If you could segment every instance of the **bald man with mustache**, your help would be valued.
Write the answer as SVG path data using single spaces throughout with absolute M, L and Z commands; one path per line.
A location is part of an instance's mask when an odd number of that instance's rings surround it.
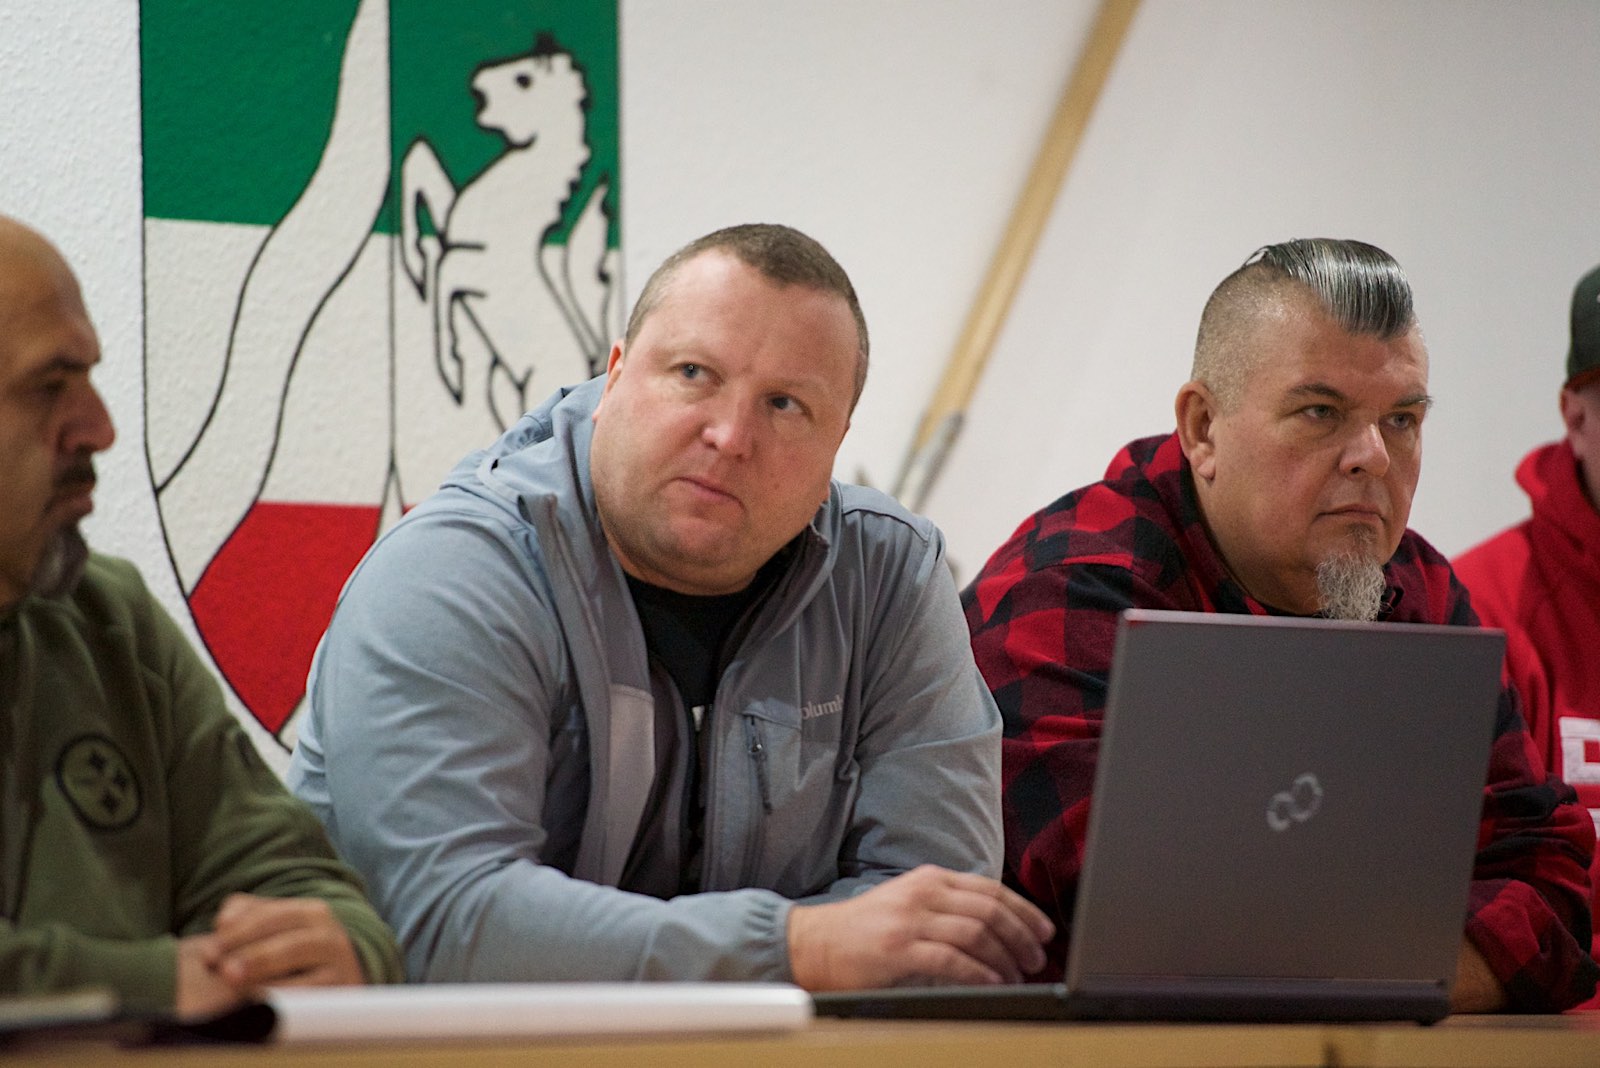
M 91 553 L 77 525 L 93 509 L 94 455 L 113 445 L 111 416 L 90 378 L 102 355 L 75 277 L 55 247 L 31 228 L 0 215 L 0 995 L 37 994 L 90 986 L 111 988 L 129 1010 L 200 1016 L 228 1009 L 267 985 L 356 984 L 401 978 L 394 938 L 366 901 L 359 879 L 339 861 L 312 815 L 283 788 L 225 706 L 219 686 L 129 563 Z

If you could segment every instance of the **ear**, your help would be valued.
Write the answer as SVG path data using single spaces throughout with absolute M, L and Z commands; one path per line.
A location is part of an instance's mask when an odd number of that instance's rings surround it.
M 1175 401 L 1175 416 L 1180 445 L 1196 476 L 1208 482 L 1216 476 L 1216 452 L 1214 436 L 1218 405 L 1215 396 L 1207 386 L 1197 381 L 1190 381 L 1180 388 Z
M 1564 424 L 1569 438 L 1583 431 L 1587 414 L 1586 407 L 1578 393 L 1570 388 L 1564 387 L 1560 394 L 1560 408 Z
M 831 496 L 833 480 L 831 478 L 825 483 L 818 507 L 821 507 L 827 503 Z M 847 418 L 844 428 L 840 435 L 839 442 L 841 444 L 851 425 L 851 420 Z M 836 455 L 838 443 L 836 443 L 835 454 Z M 864 482 L 864 479 L 857 480 Z
M 622 374 L 623 350 L 620 339 L 613 346 L 608 357 L 606 374 L 607 380 L 600 399 L 590 419 L 597 419 L 603 407 L 605 400 Z

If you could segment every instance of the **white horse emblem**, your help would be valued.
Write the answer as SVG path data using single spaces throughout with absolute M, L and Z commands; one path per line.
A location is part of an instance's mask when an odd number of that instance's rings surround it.
M 442 383 L 458 405 L 485 405 L 499 428 L 508 427 L 538 396 L 596 373 L 608 347 L 606 304 L 611 296 L 605 262 L 604 186 L 595 191 L 565 246 L 547 243 L 590 155 L 585 138 L 585 81 L 570 57 L 544 36 L 531 54 L 480 68 L 471 83 L 480 104 L 479 125 L 504 137 L 508 150 L 458 191 L 428 141 L 419 138 L 407 149 L 402 166 L 401 256 L 406 275 L 430 311 L 434 361 Z M 423 211 L 438 232 L 424 233 Z M 542 382 L 530 395 L 530 384 L 537 371 Z M 576 280 L 570 270 L 575 260 L 581 267 Z

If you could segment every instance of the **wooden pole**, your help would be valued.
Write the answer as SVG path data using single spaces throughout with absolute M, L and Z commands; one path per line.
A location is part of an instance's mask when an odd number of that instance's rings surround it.
M 913 443 L 895 486 L 895 495 L 915 511 L 920 509 L 959 431 L 966 407 L 976 389 L 1084 132 L 1140 0 L 1102 0 L 1079 60 L 1064 89 L 1019 198 L 934 395 L 921 418 Z

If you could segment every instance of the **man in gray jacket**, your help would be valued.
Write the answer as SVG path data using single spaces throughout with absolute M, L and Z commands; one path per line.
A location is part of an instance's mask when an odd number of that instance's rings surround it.
M 431 980 L 789 979 L 813 990 L 918 981 L 1015 982 L 1041 967 L 1051 924 L 996 879 L 1000 862 L 998 713 L 975 668 L 938 530 L 879 493 L 831 481 L 832 463 L 865 379 L 868 334 L 845 272 L 817 242 L 784 226 L 748 225 L 709 234 L 671 256 L 648 282 L 602 378 L 559 393 L 458 469 L 375 546 L 351 578 L 316 659 L 290 785 L 315 808 L 402 938 L 412 978 Z

